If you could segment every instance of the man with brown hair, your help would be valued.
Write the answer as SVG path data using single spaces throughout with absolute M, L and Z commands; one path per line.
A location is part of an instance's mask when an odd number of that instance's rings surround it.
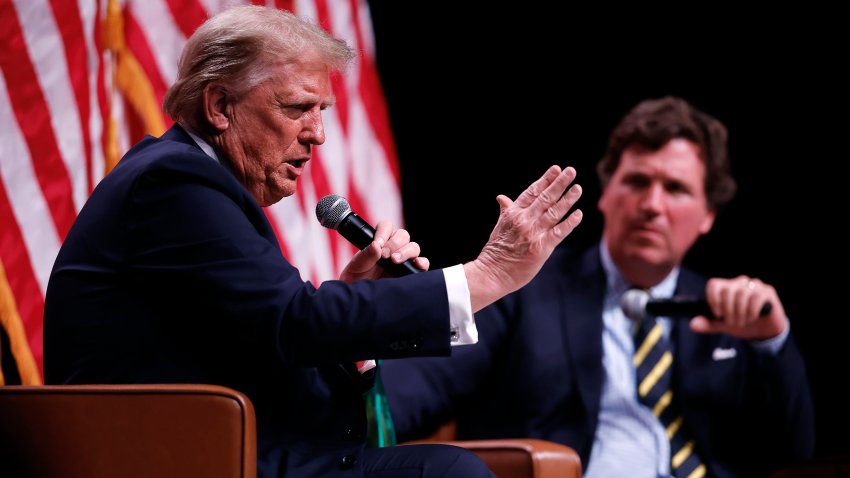
M 603 190 L 597 205 L 604 218 L 602 239 L 586 251 L 559 249 L 530 284 L 476 314 L 480 338 L 479 346 L 453 350 L 452 357 L 385 361 L 383 376 L 396 427 L 402 439 L 425 433 L 452 416 L 457 422 L 459 438 L 533 437 L 564 443 L 580 453 L 587 477 L 758 477 L 783 463 L 811 456 L 814 444 L 813 409 L 802 358 L 790 335 L 789 321 L 774 286 L 747 276 L 707 279 L 682 266 L 683 258 L 700 236 L 709 232 L 719 211 L 733 198 L 736 186 L 729 169 L 726 129 L 722 123 L 677 97 L 643 100 L 623 118 L 611 134 L 607 150 L 597 167 Z M 642 289 L 654 299 L 684 296 L 704 299 L 716 321 L 702 315 L 683 321 L 668 317 L 649 317 L 639 322 L 626 317 L 621 307 L 622 295 L 631 288 Z

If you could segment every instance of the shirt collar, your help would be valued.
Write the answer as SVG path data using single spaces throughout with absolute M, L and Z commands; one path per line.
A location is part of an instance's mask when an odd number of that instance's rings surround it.
M 199 136 L 189 129 L 188 127 L 181 125 L 186 132 L 205 153 L 213 159 L 221 163 L 213 147 Z

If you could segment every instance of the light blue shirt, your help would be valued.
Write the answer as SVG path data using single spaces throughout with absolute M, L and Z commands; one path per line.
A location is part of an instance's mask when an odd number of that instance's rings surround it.
M 629 285 L 614 264 L 603 241 L 601 245 L 601 260 L 608 279 L 603 308 L 603 364 L 605 373 L 596 432 L 590 457 L 584 477 L 589 478 L 628 477 L 632 478 L 651 477 L 670 477 L 670 448 L 665 429 L 649 408 L 638 402 L 635 383 L 635 370 L 632 364 L 634 349 L 633 336 L 636 324 L 625 317 L 619 305 L 620 296 L 628 289 Z M 676 268 L 658 284 L 650 289 L 650 296 L 658 298 L 668 298 L 673 296 L 680 271 Z M 754 347 L 767 353 L 778 353 L 787 338 L 789 331 L 787 327 L 785 332 L 772 339 L 749 343 Z M 667 318 L 660 318 L 665 338 L 669 338 L 672 322 Z

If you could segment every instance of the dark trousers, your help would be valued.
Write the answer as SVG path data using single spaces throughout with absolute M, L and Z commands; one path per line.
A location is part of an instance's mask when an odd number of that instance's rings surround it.
M 472 452 L 460 447 L 436 444 L 425 445 L 407 445 L 384 448 L 372 448 L 366 449 L 364 455 L 363 474 L 365 478 L 496 478 L 481 459 Z

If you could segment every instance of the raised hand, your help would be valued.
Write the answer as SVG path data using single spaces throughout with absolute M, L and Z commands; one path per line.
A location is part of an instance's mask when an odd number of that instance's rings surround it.
M 500 207 L 499 219 L 482 251 L 476 259 L 463 265 L 468 281 L 473 311 L 477 311 L 496 300 L 528 283 L 537 273 L 558 244 L 573 231 L 582 219 L 582 211 L 577 209 L 564 219 L 564 215 L 572 208 L 581 195 L 581 187 L 577 184 L 570 187 L 576 176 L 575 168 L 567 167 L 563 171 L 557 166 L 551 166 L 544 175 L 533 183 L 513 202 L 503 194 L 496 197 Z

